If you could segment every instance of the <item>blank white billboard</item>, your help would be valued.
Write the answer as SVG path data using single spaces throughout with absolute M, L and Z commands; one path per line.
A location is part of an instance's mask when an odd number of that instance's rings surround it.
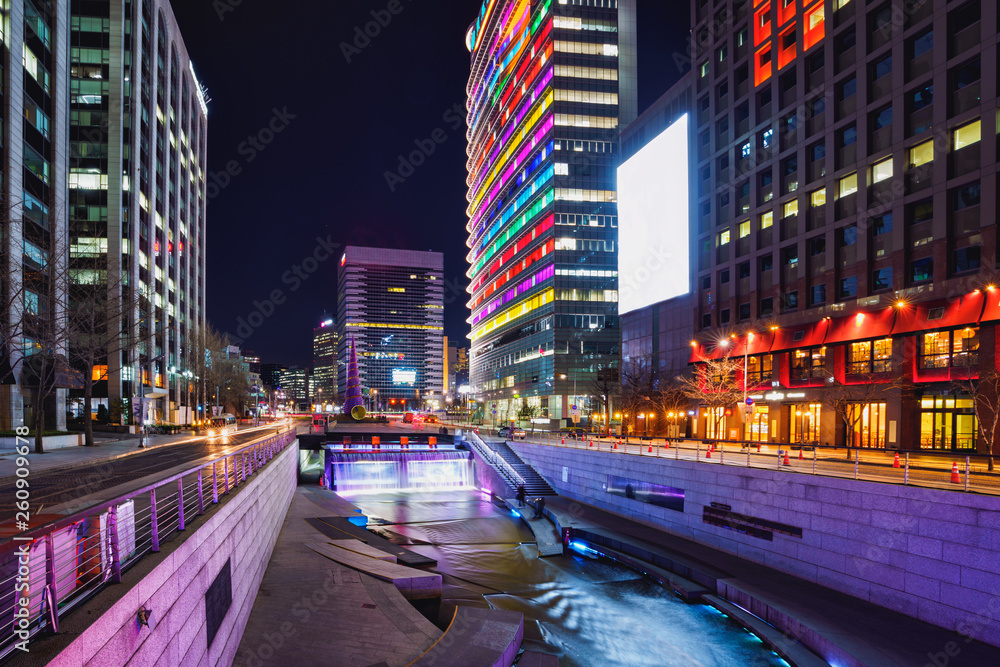
M 686 113 L 618 168 L 617 174 L 618 218 L 619 313 L 624 314 L 671 298 L 688 294 L 690 289 L 688 118 Z

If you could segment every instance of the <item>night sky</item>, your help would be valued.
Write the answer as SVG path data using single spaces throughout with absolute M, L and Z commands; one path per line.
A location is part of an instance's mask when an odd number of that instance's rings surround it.
M 240 339 L 245 350 L 254 350 L 265 362 L 310 365 L 312 329 L 324 314 L 336 311 L 336 269 L 342 250 L 328 246 L 349 244 L 439 251 L 445 254 L 446 301 L 445 335 L 466 342 L 466 169 L 464 107 L 470 56 L 463 43 L 466 30 L 478 13 L 481 0 L 401 1 L 402 11 L 396 15 L 385 13 L 388 1 L 305 0 L 291 5 L 261 0 L 217 0 L 173 3 L 197 75 L 210 96 L 207 279 L 207 316 L 215 327 Z M 640 111 L 654 101 L 683 74 L 674 60 L 686 52 L 689 8 L 687 0 L 638 0 Z M 428 149 L 432 136 L 438 139 L 432 154 L 406 178 L 387 183 L 386 172 L 407 175 L 397 156 L 411 154 L 420 139 Z M 373 20 L 373 10 L 389 21 L 365 48 L 355 49 L 356 29 Z M 268 304 L 276 290 L 281 304 Z

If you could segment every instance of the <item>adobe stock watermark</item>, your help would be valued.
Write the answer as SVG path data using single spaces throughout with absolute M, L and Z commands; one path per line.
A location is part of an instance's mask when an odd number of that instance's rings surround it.
M 298 291 L 319 269 L 321 264 L 329 260 L 342 245 L 332 242 L 329 235 L 325 238 L 317 237 L 315 247 L 311 253 L 282 273 L 281 282 L 289 289 L 275 288 L 262 300 L 253 299 L 253 306 L 249 314 L 237 318 L 233 343 L 238 346 L 244 342 L 271 317 L 275 314 L 279 306 L 285 303 L 289 294 Z
M 229 160 L 221 172 L 209 172 L 206 193 L 207 200 L 211 200 L 218 195 L 231 184 L 233 178 L 241 174 L 245 165 L 254 162 L 257 158 L 275 139 L 277 135 L 284 131 L 297 116 L 289 112 L 286 107 L 272 109 L 272 115 L 268 122 L 256 132 L 247 136 L 245 140 L 238 145 L 237 154 L 242 157 L 244 161 L 233 159 Z
M 386 170 L 384 176 L 390 192 L 394 193 L 399 185 L 403 183 L 436 152 L 437 148 L 448 140 L 449 134 L 444 128 L 438 127 L 433 130 L 427 138 L 413 140 L 415 148 L 406 154 L 400 154 L 396 157 L 398 161 L 394 171 Z M 442 120 L 453 133 L 463 125 L 464 106 L 457 102 L 442 113 Z
M 389 0 L 384 9 L 369 11 L 372 19 L 363 25 L 355 26 L 351 42 L 341 41 L 339 47 L 347 63 L 351 63 L 353 58 L 361 54 L 363 49 L 367 47 L 381 34 L 383 30 L 389 26 L 393 18 L 404 11 L 405 6 L 401 0 Z

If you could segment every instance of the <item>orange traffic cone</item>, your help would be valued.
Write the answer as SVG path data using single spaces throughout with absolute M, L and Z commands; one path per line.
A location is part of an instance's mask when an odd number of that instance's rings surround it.
M 652 453 L 653 451 L 652 443 L 651 445 L 650 443 L 648 450 L 649 453 Z
M 593 440 L 592 438 L 589 442 L 589 447 L 593 447 L 594 445 Z
M 621 440 L 614 442 L 614 449 L 618 449 L 618 445 L 620 441 Z
M 790 462 L 788 450 L 786 450 L 784 456 L 783 465 L 790 466 Z
M 757 447 L 757 452 L 760 453 L 761 451 L 761 445 L 759 441 Z
M 565 437 L 564 437 L 562 438 L 561 439 L 561 444 L 565 445 Z
M 710 459 L 712 454 L 712 449 L 710 446 L 706 452 L 706 458 Z
M 953 465 L 951 473 L 951 483 L 961 483 L 960 475 L 957 462 L 953 462 Z
M 893 468 L 900 468 L 900 461 L 898 452 L 896 452 L 894 458 Z
M 800 460 L 804 460 L 803 451 L 800 447 L 798 459 Z
M 325 488 L 325 480 L 323 475 L 321 475 L 319 479 L 319 485 L 321 488 Z

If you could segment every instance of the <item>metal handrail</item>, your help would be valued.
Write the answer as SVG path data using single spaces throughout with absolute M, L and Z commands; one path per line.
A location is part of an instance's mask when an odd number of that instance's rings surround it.
M 208 504 L 218 504 L 220 495 L 226 495 L 243 485 L 267 463 L 295 441 L 296 430 L 291 428 L 260 439 L 222 456 L 201 461 L 196 465 L 126 493 L 96 502 L 88 507 L 21 533 L 0 546 L 0 567 L 12 560 L 16 562 L 25 548 L 28 552 L 30 567 L 45 570 L 45 582 L 40 591 L 29 590 L 27 627 L 20 627 L 16 618 L 6 628 L 11 634 L 0 639 L 0 660 L 7 658 L 21 641 L 28 641 L 44 629 L 58 631 L 59 619 L 103 589 L 106 584 L 121 582 L 122 571 L 151 553 L 160 551 L 160 542 L 175 532 L 184 530 L 192 515 L 203 515 Z M 67 547 L 60 551 L 56 539 L 57 533 L 88 520 L 95 521 L 88 532 L 59 536 Z M 148 500 L 148 507 L 131 506 L 131 523 L 122 531 L 120 508 L 130 502 Z M 16 580 L 8 579 L 0 584 L 0 595 L 17 599 Z M 197 479 L 185 488 L 184 477 L 196 475 Z M 157 499 L 156 492 L 167 487 L 164 497 Z M 180 501 L 191 487 L 190 500 Z M 128 553 L 120 553 L 124 545 L 132 546 Z M 31 582 L 38 581 L 37 575 L 32 573 Z M 75 561 L 71 573 L 67 567 Z M 248 466 L 237 467 L 246 460 Z
M 516 486 L 522 486 L 526 484 L 525 480 L 510 465 L 507 461 L 494 450 L 474 431 L 469 432 L 470 440 L 484 459 L 493 466 L 501 469 Z

